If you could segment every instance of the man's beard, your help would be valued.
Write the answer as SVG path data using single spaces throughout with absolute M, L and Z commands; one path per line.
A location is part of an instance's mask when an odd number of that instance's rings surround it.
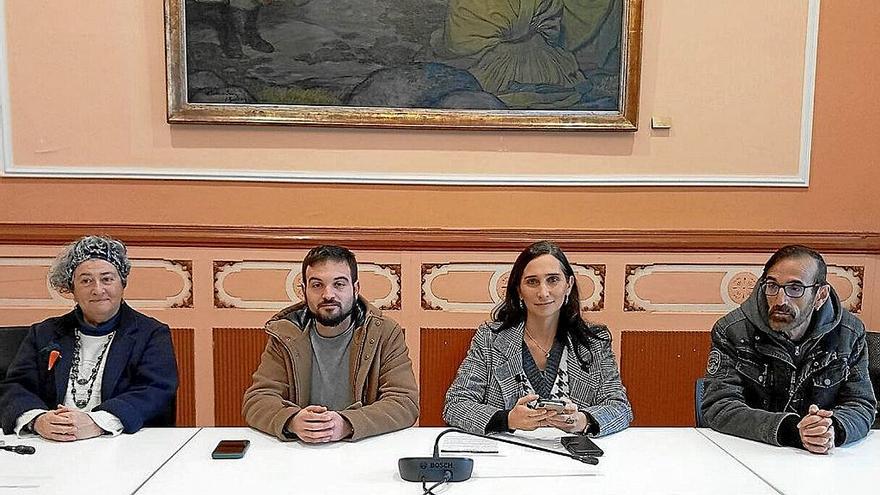
M 341 323 L 353 313 L 353 305 L 346 311 L 342 311 L 341 305 L 339 305 L 340 310 L 339 313 L 334 316 L 324 317 L 320 312 L 320 307 L 314 312 L 315 320 L 324 327 L 335 327 Z
M 810 311 L 806 311 L 800 315 L 796 315 L 794 310 L 790 307 L 779 305 L 770 308 L 768 312 L 768 316 L 770 320 L 771 329 L 778 332 L 784 333 L 790 337 L 791 331 L 797 329 L 806 322 L 807 322 L 811 315 Z M 773 320 L 772 316 L 774 310 L 780 310 L 790 316 L 791 320 L 787 322 L 780 320 Z

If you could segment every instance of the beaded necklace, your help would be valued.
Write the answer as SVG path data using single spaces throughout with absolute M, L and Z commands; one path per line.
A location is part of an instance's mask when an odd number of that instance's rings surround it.
M 75 342 L 74 355 L 71 367 L 70 377 L 71 395 L 76 406 L 80 409 L 85 408 L 90 401 L 93 394 L 93 389 L 96 378 L 107 350 L 114 336 L 114 333 L 110 333 L 93 368 L 88 378 L 80 378 L 79 372 L 82 350 L 81 336 L 78 330 L 75 333 Z M 88 385 L 85 399 L 77 398 L 77 385 L 83 386 Z

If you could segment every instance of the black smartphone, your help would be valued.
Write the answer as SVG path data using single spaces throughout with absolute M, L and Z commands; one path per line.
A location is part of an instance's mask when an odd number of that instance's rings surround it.
M 250 440 L 221 440 L 212 452 L 212 459 L 238 459 L 243 457 L 250 444 Z
M 604 452 L 587 436 L 580 435 L 578 436 L 566 436 L 561 438 L 562 445 L 571 453 L 577 455 L 585 455 L 595 457 L 603 456 Z

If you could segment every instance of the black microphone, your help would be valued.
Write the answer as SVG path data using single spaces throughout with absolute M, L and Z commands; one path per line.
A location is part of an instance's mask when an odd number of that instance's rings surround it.
M 0 446 L 0 450 L 8 451 L 13 452 L 19 454 L 29 455 L 35 453 L 35 449 L 33 446 L 19 445 L 11 445 L 9 446 Z
M 526 443 L 522 443 L 499 437 L 475 433 L 455 428 L 451 428 L 443 431 L 436 437 L 433 452 L 433 457 L 412 457 L 399 459 L 398 466 L 401 478 L 407 481 L 441 481 L 448 478 L 448 481 L 464 481 L 470 478 L 473 470 L 473 460 L 469 458 L 445 457 L 440 457 L 439 440 L 446 434 L 454 432 L 478 437 L 562 456 L 592 465 L 597 465 L 599 461 L 596 457 L 584 455 L 576 455 Z
M 456 432 L 500 442 L 545 452 L 573 459 L 591 465 L 597 465 L 599 461 L 598 458 L 592 456 L 571 454 L 571 453 L 559 451 L 527 443 L 522 443 L 500 437 L 488 435 L 478 434 L 455 428 L 451 428 L 443 431 L 438 436 L 435 441 L 434 450 L 434 457 L 438 456 L 439 452 L 439 439 L 446 434 L 452 432 Z

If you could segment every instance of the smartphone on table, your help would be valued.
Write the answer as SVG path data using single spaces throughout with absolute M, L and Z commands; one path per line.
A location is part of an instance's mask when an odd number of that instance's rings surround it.
M 576 436 L 565 436 L 560 439 L 562 445 L 571 453 L 577 455 L 583 455 L 595 457 L 601 456 L 604 454 L 603 450 L 596 445 L 589 437 L 582 435 Z
M 212 452 L 212 459 L 238 459 L 243 457 L 250 444 L 250 440 L 221 440 Z

